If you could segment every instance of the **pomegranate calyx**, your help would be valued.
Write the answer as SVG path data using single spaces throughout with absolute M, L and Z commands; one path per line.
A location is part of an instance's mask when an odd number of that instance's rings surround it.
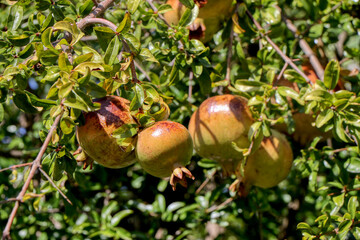
M 174 169 L 172 174 L 171 175 L 170 180 L 170 184 L 174 192 L 176 189 L 176 184 L 178 183 L 184 187 L 185 187 L 186 189 L 187 185 L 186 177 L 191 179 L 194 180 L 195 178 L 187 168 L 183 167 L 179 167 Z
M 73 154 L 74 156 L 77 155 L 76 160 L 78 162 L 82 162 L 83 164 L 83 170 L 90 166 L 90 171 L 93 167 L 93 164 L 94 160 L 87 155 L 80 146 Z

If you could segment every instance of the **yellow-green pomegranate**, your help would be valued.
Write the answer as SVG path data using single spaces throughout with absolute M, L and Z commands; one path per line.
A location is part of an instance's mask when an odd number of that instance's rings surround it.
M 101 104 L 101 108 L 97 111 L 84 113 L 85 121 L 84 125 L 78 127 L 76 135 L 79 145 L 84 153 L 99 164 L 109 168 L 119 168 L 126 167 L 134 163 L 136 160 L 134 151 L 127 152 L 125 148 L 118 145 L 116 139 L 112 135 L 113 131 L 125 124 L 134 124 L 136 123 L 130 113 L 129 108 L 130 101 L 117 96 L 108 96 L 93 101 Z
M 248 157 L 244 170 L 244 176 L 238 176 L 240 181 L 239 194 L 242 196 L 246 196 L 250 190 L 251 186 L 255 186 L 263 188 L 270 188 L 277 185 L 288 176 L 293 162 L 293 153 L 289 143 L 284 135 L 275 130 L 272 130 L 272 136 L 264 138 L 258 150 L 256 151 Z
M 138 161 L 142 168 L 148 173 L 156 177 L 163 178 L 170 177 L 170 183 L 175 191 L 176 183 L 179 183 L 186 187 L 187 183 L 185 177 L 194 178 L 189 170 L 184 167 L 191 160 L 193 149 L 193 143 L 190 135 L 187 129 L 182 125 L 178 123 L 170 121 L 159 121 L 150 127 L 145 129 L 139 133 L 135 150 Z
M 207 42 L 212 39 L 212 36 L 221 29 L 223 22 L 227 19 L 231 17 L 233 2 L 232 0 L 212 0 L 198 1 L 194 1 L 199 7 L 199 11 L 197 19 L 189 26 L 189 35 L 190 39 L 197 39 L 202 41 Z M 185 6 L 181 4 L 179 0 L 168 0 L 167 3 L 174 9 L 163 14 L 166 20 L 169 24 L 177 25 L 183 13 L 185 12 L 186 8 Z
M 193 140 L 196 152 L 202 157 L 216 160 L 223 168 L 225 175 L 233 174 L 237 165 L 243 158 L 243 155 L 233 148 L 233 142 L 240 148 L 249 148 L 250 142 L 248 139 L 248 133 L 253 121 L 251 113 L 247 105 L 247 100 L 243 97 L 231 95 L 220 95 L 209 98 L 202 103 L 192 116 L 188 128 Z M 259 143 L 257 141 L 252 148 L 254 150 L 258 147 Z

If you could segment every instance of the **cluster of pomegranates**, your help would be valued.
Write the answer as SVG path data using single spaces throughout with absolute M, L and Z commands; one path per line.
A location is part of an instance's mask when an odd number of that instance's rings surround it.
M 236 188 L 242 195 L 246 195 L 251 185 L 267 188 L 275 186 L 288 175 L 293 160 L 292 149 L 283 134 L 273 130 L 272 136 L 251 142 L 248 137 L 249 128 L 254 122 L 246 100 L 240 96 L 228 95 L 220 95 L 206 99 L 191 117 L 188 129 L 181 124 L 164 119 L 160 119 L 149 127 L 139 130 L 135 136 L 129 139 L 135 142 L 135 149 L 130 149 L 118 144 L 117 139 L 112 136 L 113 132 L 125 124 L 138 124 L 137 120 L 131 113 L 129 109 L 130 101 L 117 96 L 108 96 L 94 101 L 102 105 L 98 111 L 84 113 L 85 123 L 77 128 L 77 140 L 81 148 L 75 153 L 79 154 L 76 160 L 85 162 L 85 167 L 92 163 L 92 159 L 103 166 L 111 168 L 122 168 L 138 162 L 147 173 L 160 178 L 170 177 L 170 183 L 174 190 L 177 182 L 186 187 L 186 177 L 194 179 L 193 175 L 185 166 L 191 159 L 194 147 L 199 156 L 215 160 L 222 166 L 226 174 L 237 174 L 238 179 Z M 244 159 L 244 155 L 233 147 L 234 143 L 240 148 L 247 148 L 251 145 L 252 152 L 247 159 L 243 174 L 238 174 L 241 163 Z M 167 118 L 170 114 L 165 114 L 163 118 Z
M 132 116 L 129 108 L 130 102 L 126 99 L 116 96 L 108 96 L 94 101 L 101 104 L 100 110 L 92 112 L 84 113 L 85 121 L 84 125 L 78 127 L 76 136 L 80 147 L 76 152 L 78 161 L 83 161 L 85 168 L 94 161 L 108 168 L 121 168 L 129 166 L 137 161 L 145 171 L 154 176 L 162 178 L 170 177 L 170 183 L 175 191 L 176 183 L 186 186 L 186 181 L 185 177 L 194 178 L 191 173 L 185 166 L 191 159 L 193 151 L 193 145 L 191 137 L 187 129 L 182 125 L 178 123 L 165 120 L 170 114 L 164 114 L 162 119 L 151 126 L 142 130 L 135 136 L 129 139 L 129 141 L 136 141 L 135 149 L 130 149 L 118 144 L 117 139 L 112 136 L 113 132 L 125 124 L 137 124 L 136 118 Z M 165 110 L 169 111 L 167 105 Z

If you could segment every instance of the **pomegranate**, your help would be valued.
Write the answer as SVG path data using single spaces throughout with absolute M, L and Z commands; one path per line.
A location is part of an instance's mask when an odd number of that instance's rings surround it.
M 332 136 L 331 131 L 327 132 L 324 132 L 312 125 L 316 119 L 310 114 L 297 112 L 292 115 L 295 125 L 295 132 L 291 134 L 292 138 L 297 142 L 304 146 L 312 141 L 316 137 L 321 136 L 323 141 Z M 289 87 L 293 89 L 298 92 L 300 91 L 296 83 L 293 83 L 283 78 L 277 82 L 277 85 Z M 312 73 L 307 65 L 303 65 L 302 67 L 305 72 L 312 82 L 315 82 L 317 78 L 313 70 L 312 69 Z M 277 130 L 283 133 L 288 134 L 287 128 L 286 124 L 278 124 L 273 127 Z M 275 104 L 275 100 L 274 98 L 270 100 Z M 286 99 L 290 102 L 291 100 L 290 98 Z
M 184 167 L 192 157 L 193 145 L 191 137 L 187 129 L 182 125 L 178 123 L 170 121 L 159 121 L 150 127 L 145 129 L 138 134 L 138 138 L 135 150 L 137 159 L 139 163 L 146 172 L 154 176 L 161 178 L 170 177 L 170 183 L 175 191 L 176 183 L 179 183 L 185 187 L 187 186 L 185 177 L 194 178 L 189 170 Z
M 189 35 L 190 39 L 196 39 L 200 40 L 204 42 L 211 40 L 213 35 L 220 30 L 224 21 L 231 16 L 233 0 L 225 0 L 221 1 L 217 0 L 206 0 L 198 1 L 194 1 L 199 7 L 199 11 L 198 16 L 194 22 L 189 26 Z M 174 9 L 165 13 L 164 16 L 168 23 L 172 24 L 177 25 L 183 13 L 185 12 L 186 8 L 185 6 L 181 4 L 179 0 L 168 0 L 167 3 Z
M 259 149 L 248 157 L 244 170 L 244 176 L 237 175 L 240 183 L 239 190 L 239 194 L 242 196 L 246 196 L 250 190 L 251 186 L 255 186 L 263 188 L 270 188 L 275 186 L 287 177 L 291 168 L 293 160 L 293 153 L 289 143 L 284 135 L 275 130 L 272 130 L 272 136 L 264 138 Z
M 134 151 L 126 151 L 126 148 L 119 146 L 116 139 L 112 135 L 113 131 L 125 124 L 134 124 L 136 123 L 130 113 L 129 108 L 130 102 L 123 98 L 116 96 L 108 96 L 93 101 L 101 104 L 101 108 L 97 111 L 84 113 L 85 120 L 85 124 L 77 128 L 77 132 L 76 134 L 78 142 L 83 152 L 92 159 L 99 163 L 99 164 L 109 168 L 120 168 L 128 166 L 134 163 L 136 160 Z M 83 155 L 79 158 L 85 159 L 87 158 Z
M 233 173 L 235 168 L 239 162 L 243 159 L 243 155 L 233 148 L 233 141 L 240 148 L 248 148 L 250 145 L 248 138 L 249 129 L 253 122 L 252 116 L 247 104 L 247 100 L 239 96 L 229 95 L 220 95 L 209 98 L 202 103 L 199 108 L 195 111 L 190 120 L 189 127 L 189 131 L 192 137 L 194 143 L 194 147 L 196 151 L 200 156 L 218 161 L 224 170 L 225 176 Z M 253 151 L 259 146 L 259 141 L 253 145 Z

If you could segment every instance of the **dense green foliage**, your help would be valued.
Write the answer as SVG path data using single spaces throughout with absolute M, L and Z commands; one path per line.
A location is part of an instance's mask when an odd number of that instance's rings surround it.
M 90 24 L 81 30 L 74 24 L 90 14 L 94 6 L 93 0 L 29 0 L 6 1 L 0 5 L 0 145 L 0 169 L 34 160 L 56 116 L 63 114 L 60 123 L 42 160 L 42 167 L 71 201 L 73 205 L 67 203 L 45 177 L 37 172 L 24 197 L 11 228 L 13 239 L 202 239 L 269 239 L 352 239 L 360 239 L 359 179 L 360 167 L 359 143 L 360 139 L 360 66 L 360 9 L 358 1 L 316 0 L 275 0 L 244 1 L 239 4 L 234 17 L 223 23 L 224 27 L 206 44 L 194 39 L 189 40 L 187 26 L 193 19 L 196 9 L 186 11 L 177 26 L 168 27 L 158 15 L 170 10 L 164 1 L 153 1 L 159 12 L 154 12 L 146 0 L 118 0 L 100 16 L 116 25 L 116 33 L 107 26 Z M 159 179 L 145 173 L 137 163 L 124 169 L 108 169 L 94 163 L 93 169 L 83 169 L 71 154 L 78 148 L 75 136 L 76 126 L 83 123 L 82 111 L 92 111 L 99 107 L 92 99 L 114 94 L 131 100 L 130 108 L 141 126 L 126 125 L 114 134 L 119 144 L 133 150 L 135 142 L 129 140 L 137 131 L 152 124 L 166 109 L 159 107 L 159 103 L 167 102 L 171 111 L 169 119 L 187 126 L 191 115 L 207 97 L 225 93 L 246 96 L 255 121 L 249 133 L 249 140 L 268 135 L 275 125 L 285 123 L 295 159 L 290 176 L 276 187 L 269 189 L 253 188 L 247 198 L 240 198 L 228 190 L 236 176 L 223 178 L 220 167 L 214 162 L 194 154 L 188 168 L 197 179 L 188 181 L 188 188 L 179 187 L 173 192 L 167 180 Z M 311 85 L 289 66 L 283 75 L 290 81 L 296 83 L 300 91 L 284 86 L 277 86 L 277 78 L 284 65 L 284 61 L 261 35 L 266 33 L 279 47 L 299 68 L 310 65 L 297 39 L 287 27 L 278 6 L 297 27 L 300 38 L 306 40 L 319 59 L 325 70 L 324 78 Z M 0 172 L 0 230 L 5 227 L 14 203 L 8 200 L 18 195 L 29 173 L 29 166 Z M 294 136 L 303 132 L 296 132 L 293 115 L 298 112 L 313 114 L 315 127 L 332 133 L 329 139 L 308 137 L 305 145 L 299 144 Z M 235 26 L 231 57 L 230 86 L 225 78 L 231 27 Z M 264 29 L 260 32 L 245 12 L 247 8 Z M 140 83 L 131 73 L 131 61 L 137 60 L 136 72 Z M 194 193 L 207 177 L 211 179 L 199 193 Z M 216 206 L 233 197 L 233 201 L 216 208 Z M 193 7 L 192 0 L 182 0 L 189 7 Z M 345 41 L 338 41 L 345 34 Z M 237 149 L 243 153 L 249 149 Z M 90 36 L 94 39 L 83 39 Z

